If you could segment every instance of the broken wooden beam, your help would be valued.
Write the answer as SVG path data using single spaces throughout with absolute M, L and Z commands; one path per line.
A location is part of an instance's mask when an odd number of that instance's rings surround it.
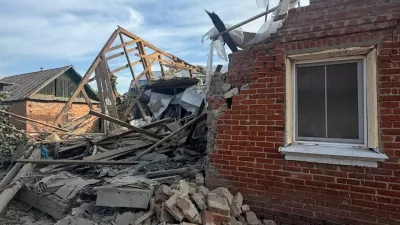
M 42 125 L 53 128 L 57 130 L 63 131 L 65 132 L 69 132 L 69 130 L 63 129 L 56 126 L 55 126 L 42 122 L 28 118 L 12 113 L 2 110 L 0 110 L 0 113 L 3 113 L 14 117 L 28 121 Z
M 136 132 L 152 138 L 157 139 L 161 139 L 161 137 L 149 131 L 134 126 L 126 123 L 117 119 L 113 118 L 103 114 L 97 112 L 90 109 L 89 114 L 96 116 L 100 118 L 111 122 L 130 129 L 135 131 Z
M 199 120 L 206 116 L 206 113 L 202 113 L 201 115 L 195 118 L 181 127 L 177 130 L 173 132 L 169 135 L 156 143 L 152 146 L 136 156 L 132 159 L 135 160 L 140 159 L 143 155 L 147 154 L 155 149 L 160 145 L 172 138 L 172 137 L 176 135 L 184 129 L 195 123 Z
M 144 129 L 148 129 L 163 125 L 166 123 L 176 122 L 174 118 L 167 118 L 162 120 L 161 120 L 142 126 L 138 128 Z M 135 131 L 133 130 L 129 130 L 118 134 L 112 135 L 107 136 L 93 143 L 98 143 L 113 139 L 120 138 L 130 134 L 135 133 Z
M 46 159 L 48 160 L 24 159 L 18 159 L 20 160 L 16 160 L 16 162 L 28 164 L 49 165 L 87 165 L 85 166 L 92 165 L 135 165 L 141 163 L 138 161 L 112 161 L 100 160 L 96 161 L 90 160 L 52 160 Z
M 107 158 L 108 160 L 113 159 L 120 156 L 124 155 L 141 148 L 149 146 L 153 143 L 149 141 L 138 141 L 138 143 L 136 144 L 123 147 L 114 150 L 110 150 L 96 155 L 85 157 L 84 160 L 99 160 Z
M 0 213 L 2 212 L 11 200 L 29 178 L 33 171 L 36 165 L 29 163 L 28 163 L 24 165 L 23 166 L 19 172 L 15 177 L 12 182 L 12 183 L 5 187 L 1 194 L 0 195 Z M 39 158 L 40 158 L 41 150 L 40 152 L 40 147 L 36 147 L 32 153 L 28 160 L 35 160 Z

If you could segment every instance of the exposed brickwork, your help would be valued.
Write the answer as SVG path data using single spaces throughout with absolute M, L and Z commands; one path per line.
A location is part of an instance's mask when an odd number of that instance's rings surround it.
M 29 118 L 50 124 L 52 124 L 59 113 L 65 104 L 65 102 L 36 101 L 34 100 L 22 100 L 8 103 L 10 107 L 10 112 Z M 89 108 L 87 104 L 81 103 L 74 103 L 69 110 L 67 116 L 63 120 L 63 122 L 72 121 L 78 118 L 88 114 Z M 11 122 L 19 129 L 25 130 L 29 133 L 48 131 L 49 128 L 44 126 L 32 123 L 26 123 L 12 118 Z M 98 131 L 98 122 L 95 117 L 94 117 L 85 122 L 85 125 L 78 129 L 77 131 L 86 132 L 91 132 Z M 95 104 L 94 106 L 96 109 L 97 107 Z
M 232 107 L 228 109 L 221 93 L 211 89 L 208 97 L 209 113 L 216 121 L 209 120 L 210 132 L 209 137 L 215 139 L 209 141 L 209 167 L 206 180 L 209 186 L 225 185 L 234 191 L 240 191 L 246 200 L 258 214 L 268 219 L 273 219 L 280 224 L 400 224 L 400 58 L 400 1 L 370 0 L 311 0 L 311 6 L 291 10 L 282 28 L 269 40 L 254 46 L 249 50 L 238 52 L 230 56 L 230 63 L 226 81 L 239 88 L 250 82 L 249 88 L 240 91 L 240 95 L 233 97 Z M 380 135 L 380 147 L 389 158 L 377 168 L 370 168 L 311 163 L 284 160 L 278 149 L 283 143 L 285 124 L 285 54 L 289 52 L 310 52 L 341 47 L 366 46 L 376 45 L 378 49 L 379 103 Z
M 30 100 L 26 102 L 27 108 L 27 117 L 33 119 L 47 123 L 52 124 L 55 120 L 58 115 L 65 104 L 65 102 L 43 102 Z M 89 108 L 87 104 L 83 103 L 74 103 L 68 111 L 68 115 L 64 118 L 63 122 L 72 121 L 83 116 L 88 114 Z M 97 120 L 90 120 L 86 125 L 78 130 L 83 132 L 87 131 L 92 131 L 97 129 L 98 125 Z M 49 129 L 43 126 L 35 124 L 28 124 L 26 130 L 29 132 L 40 132 Z

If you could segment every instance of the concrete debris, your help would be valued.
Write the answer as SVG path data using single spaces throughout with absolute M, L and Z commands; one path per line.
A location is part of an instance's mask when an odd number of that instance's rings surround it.
M 212 189 L 212 193 L 214 193 L 221 197 L 226 198 L 229 204 L 231 205 L 233 201 L 233 196 L 227 188 L 223 187 L 218 187 L 220 188 L 217 188 L 213 190 Z
M 113 188 L 104 188 L 98 189 L 96 204 L 97 206 L 118 207 L 125 207 L 141 209 L 145 209 L 148 207 L 150 199 L 152 195 L 152 190 L 147 189 L 143 189 L 128 187 L 117 187 Z
M 212 213 L 208 211 L 203 211 L 202 217 L 203 225 L 215 225 L 214 217 L 213 213 Z
M 195 203 L 198 208 L 202 211 L 206 209 L 206 207 L 205 196 L 201 193 L 193 193 L 192 192 L 191 197 Z
M 230 216 L 230 208 L 227 199 L 216 194 L 216 193 L 211 192 L 207 194 L 207 202 L 208 206 L 211 211 L 222 215 L 229 216 Z
M 191 222 L 197 224 L 201 224 L 202 222 L 201 217 L 195 206 L 190 199 L 186 196 L 180 196 L 177 201 L 177 205 L 181 211 L 184 216 Z
M 135 217 L 134 213 L 130 212 L 124 212 L 126 213 L 118 214 L 116 217 L 114 222 L 116 223 L 114 224 L 121 225 L 131 225 L 134 220 L 135 220 L 136 216 Z
M 247 212 L 246 213 L 246 220 L 249 225 L 260 225 L 260 223 L 255 213 L 251 211 Z
M 238 88 L 234 88 L 224 94 L 224 98 L 233 98 L 231 97 L 235 96 L 239 94 L 239 92 Z
M 276 225 L 276 223 L 272 220 L 263 220 L 263 224 L 266 225 Z
M 230 205 L 231 209 L 232 216 L 235 217 L 239 216 L 242 213 L 242 209 L 241 209 L 243 202 L 243 197 L 239 191 L 233 198 L 232 204 Z
M 199 185 L 204 185 L 204 179 L 205 181 L 203 174 L 201 173 L 196 173 L 196 178 L 195 176 L 196 184 Z
M 232 85 L 228 83 L 224 83 L 222 86 L 223 91 L 226 92 L 230 90 Z
M 198 192 L 204 195 L 205 196 L 210 192 L 209 189 L 204 186 L 197 186 L 197 192 Z
M 245 213 L 251 211 L 250 208 L 250 206 L 248 205 L 242 205 L 242 207 L 241 208 L 243 213 Z
M 230 221 L 230 225 L 241 225 L 243 224 L 234 218 L 236 217 L 232 217 Z
M 180 194 L 176 193 L 170 197 L 165 203 L 165 205 L 168 211 L 177 221 L 182 222 L 183 218 L 184 220 L 184 216 L 182 213 L 177 207 L 177 202 L 179 195 Z

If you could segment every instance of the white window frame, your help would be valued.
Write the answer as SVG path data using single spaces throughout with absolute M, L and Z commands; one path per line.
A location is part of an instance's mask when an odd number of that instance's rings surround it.
M 366 61 L 366 57 L 361 57 L 354 56 L 356 57 L 329 58 L 328 59 L 314 60 L 309 60 L 297 62 L 292 63 L 293 101 L 293 109 L 292 113 L 293 121 L 293 143 L 312 144 L 316 144 L 334 146 L 350 146 L 367 147 L 367 121 L 366 117 L 367 113 L 366 102 L 366 67 L 365 69 Z M 359 132 L 362 132 L 362 143 L 350 143 L 339 140 L 335 143 L 333 137 L 330 142 L 325 141 L 319 141 L 297 140 L 298 136 L 297 131 L 298 133 L 297 114 L 297 84 L 296 80 L 297 74 L 297 66 L 307 64 L 318 64 L 325 65 L 333 62 L 339 64 L 344 63 L 350 61 L 354 61 L 352 62 L 361 61 L 362 70 L 357 72 L 362 74 L 357 76 L 360 82 L 362 83 L 357 85 L 362 88 L 362 94 L 363 98 L 361 103 L 361 107 L 363 111 L 362 118 L 362 124 L 359 125 Z M 315 138 L 318 139 L 323 139 L 321 138 Z M 325 139 L 330 139 L 329 137 Z
M 378 93 L 377 80 L 377 55 L 375 47 L 361 47 L 338 49 L 324 51 L 304 54 L 292 55 L 288 55 L 286 61 L 286 74 L 285 78 L 286 88 L 285 139 L 285 145 L 279 149 L 285 155 L 285 159 L 290 160 L 303 161 L 344 165 L 351 165 L 371 167 L 378 167 L 377 162 L 381 162 L 389 157 L 379 151 L 378 101 L 377 100 Z M 364 106 L 364 144 L 358 144 L 339 143 L 307 141 L 296 141 L 295 138 L 295 91 L 295 64 L 304 63 L 341 61 L 356 60 L 354 59 L 363 60 Z

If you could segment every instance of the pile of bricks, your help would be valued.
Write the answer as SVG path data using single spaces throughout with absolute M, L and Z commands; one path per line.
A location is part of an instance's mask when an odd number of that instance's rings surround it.
M 187 225 L 194 224 L 213 225 L 217 224 L 246 225 L 273 225 L 276 223 L 271 220 L 259 220 L 254 212 L 251 211 L 249 205 L 243 205 L 243 197 L 240 192 L 232 195 L 228 189 L 224 187 L 220 187 L 210 191 L 204 184 L 204 178 L 201 174 L 197 174 L 194 182 L 188 182 L 181 180 L 178 184 L 169 186 L 165 185 L 161 185 L 156 191 L 155 196 L 155 209 L 157 218 L 163 225 L 170 224 L 176 224 Z

